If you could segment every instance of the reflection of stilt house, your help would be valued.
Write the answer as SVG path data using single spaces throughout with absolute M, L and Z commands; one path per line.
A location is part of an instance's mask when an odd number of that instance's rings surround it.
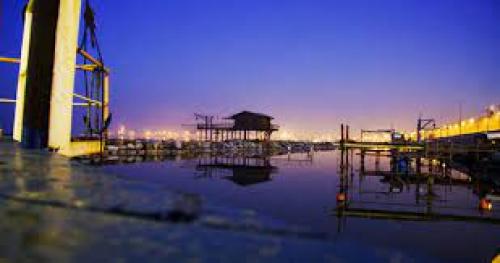
M 204 123 L 197 124 L 196 126 L 200 140 L 209 141 L 220 141 L 237 139 L 242 140 L 256 140 L 269 141 L 271 136 L 272 132 L 277 131 L 279 127 L 276 125 L 271 123 L 273 117 L 264 114 L 247 111 L 242 111 L 231 116 L 224 118 L 228 122 L 220 123 L 213 123 L 213 116 L 203 116 Z M 203 115 L 195 115 L 199 117 Z
M 247 186 L 272 180 L 272 174 L 276 172 L 277 167 L 271 165 L 268 157 L 246 157 L 242 156 L 236 157 L 218 157 L 211 156 L 199 159 L 199 163 L 196 170 L 205 172 L 209 176 L 215 171 L 229 171 L 231 175 L 222 177 L 242 186 Z

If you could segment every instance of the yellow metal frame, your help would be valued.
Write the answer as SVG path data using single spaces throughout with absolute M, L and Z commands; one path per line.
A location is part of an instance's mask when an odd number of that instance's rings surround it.
M 103 108 L 103 119 L 107 119 L 109 115 L 109 69 L 105 68 L 99 61 L 83 50 L 77 48 L 77 43 L 81 6 L 81 0 L 60 1 L 58 19 L 56 27 L 56 38 L 50 108 L 48 146 L 59 151 L 62 155 L 71 156 L 101 152 L 103 146 L 100 141 L 71 141 L 71 129 L 73 106 L 97 106 Z M 34 2 L 39 0 L 30 0 L 26 9 L 20 60 L 16 58 L 0 57 L 0 62 L 20 64 L 16 99 L 0 99 L 0 103 L 16 103 L 13 134 L 13 140 L 22 141 L 23 116 L 29 52 L 32 23 L 32 11 Z M 88 71 L 103 70 L 104 74 L 104 92 L 102 101 L 93 100 L 87 97 L 74 93 L 75 69 Z M 77 52 L 93 64 L 76 65 L 76 59 Z M 86 102 L 73 102 L 74 97 Z

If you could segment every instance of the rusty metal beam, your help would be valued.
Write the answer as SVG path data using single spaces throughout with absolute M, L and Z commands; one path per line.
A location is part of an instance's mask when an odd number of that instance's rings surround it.
M 89 71 L 93 71 L 98 68 L 99 68 L 103 67 L 95 64 L 78 64 L 74 67 L 79 70 Z M 18 64 L 20 63 L 20 59 L 19 58 L 1 57 L 0 58 L 0 62 L 3 63 L 7 63 Z M 105 68 L 104 69 L 105 73 L 109 74 L 109 69 Z
M 97 59 L 95 58 L 90 54 L 84 50 L 80 48 L 77 48 L 77 53 L 81 55 L 85 58 L 91 62 L 96 66 L 99 68 L 102 68 L 106 74 L 109 74 L 109 69 L 105 68 L 103 64 Z
M 100 67 L 103 67 L 103 65 L 102 63 L 87 52 L 84 50 L 80 48 L 77 48 L 77 53 L 78 53 L 96 65 Z
M 7 63 L 19 64 L 20 63 L 20 59 L 18 58 L 2 57 L 0 57 L 0 62 Z

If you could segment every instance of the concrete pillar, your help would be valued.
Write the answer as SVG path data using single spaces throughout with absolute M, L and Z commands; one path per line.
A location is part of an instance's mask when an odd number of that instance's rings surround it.
M 72 110 L 75 75 L 76 53 L 78 42 L 78 33 L 80 17 L 81 0 L 61 0 L 59 8 L 59 16 L 56 34 L 56 50 L 54 59 L 53 78 L 50 115 L 49 130 L 49 147 L 54 148 L 61 148 L 63 151 L 69 147 L 71 140 Z
M 24 110 L 24 101 L 26 86 L 26 82 L 28 71 L 28 58 L 30 45 L 30 41 L 33 13 L 33 9 L 34 1 L 30 1 L 27 6 L 26 11 L 24 15 L 24 24 L 22 46 L 21 51 L 21 55 L 17 88 L 16 100 L 15 115 L 13 133 L 13 139 L 20 142 L 22 139 L 22 133 Z
M 22 142 L 23 147 L 32 148 L 44 148 L 48 147 L 65 150 L 69 150 L 71 141 L 72 106 L 74 85 L 77 42 L 80 16 L 81 0 L 50 1 L 32 0 L 28 4 L 25 21 L 18 85 L 14 129 L 14 139 Z

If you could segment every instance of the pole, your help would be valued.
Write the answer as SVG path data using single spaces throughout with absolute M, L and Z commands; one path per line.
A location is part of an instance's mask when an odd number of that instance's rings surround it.
M 459 105 L 459 135 L 462 135 L 462 102 L 460 102 Z
M 344 124 L 341 124 L 341 137 L 340 141 L 341 147 L 344 147 Z
M 346 136 L 345 137 L 347 138 L 345 138 L 348 143 L 349 141 L 349 125 L 346 125 Z
M 417 142 L 420 143 L 421 141 L 421 133 L 420 135 L 421 127 L 421 119 L 419 118 L 417 122 Z

